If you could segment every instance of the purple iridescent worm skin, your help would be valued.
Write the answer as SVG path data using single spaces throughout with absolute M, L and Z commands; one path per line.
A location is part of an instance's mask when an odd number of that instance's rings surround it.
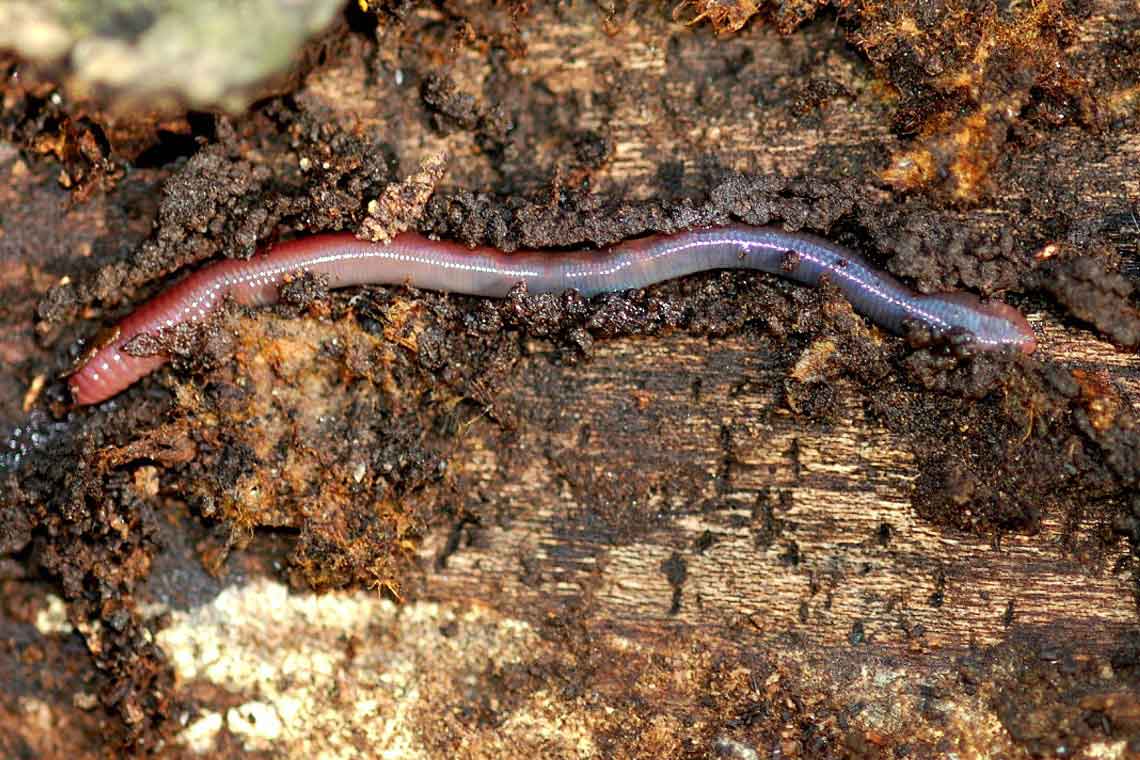
M 1029 353 L 1035 349 L 1035 335 L 1023 315 L 1002 302 L 985 302 L 967 293 L 920 295 L 873 267 L 854 252 L 814 236 L 771 227 L 729 226 L 635 239 L 600 250 L 507 253 L 484 247 L 471 249 L 455 243 L 430 240 L 416 233 L 403 233 L 387 244 L 362 241 L 349 234 L 322 234 L 286 242 L 248 260 L 227 260 L 205 267 L 176 284 L 128 316 L 90 354 L 68 380 L 77 404 L 92 404 L 111 397 L 167 361 L 167 355 L 132 356 L 122 348 L 137 335 L 156 333 L 181 323 L 204 320 L 228 296 L 241 305 L 259 305 L 276 303 L 282 282 L 305 271 L 327 277 L 332 288 L 366 284 L 391 284 L 488 297 L 503 297 L 520 282 L 532 293 L 557 293 L 573 288 L 585 296 L 638 288 L 701 271 L 720 269 L 753 269 L 776 274 L 814 286 L 824 277 L 844 294 L 856 311 L 895 334 L 903 334 L 909 323 L 924 327 L 936 335 L 967 332 L 978 349 L 995 350 L 1011 347 Z

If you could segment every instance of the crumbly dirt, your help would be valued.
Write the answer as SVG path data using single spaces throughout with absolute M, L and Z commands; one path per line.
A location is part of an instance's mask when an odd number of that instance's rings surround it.
M 1034 4 L 681 3 L 674 14 L 620 5 L 551 8 L 354 3 L 332 34 L 313 42 L 290 86 L 238 115 L 112 115 L 10 57 L 0 59 L 0 356 L 0 578 L 6 585 L 0 665 L 12 686 L 0 712 L 11 754 L 61 754 L 99 742 L 110 752 L 260 752 L 297 757 L 323 745 L 308 727 L 256 730 L 259 709 L 282 715 L 300 700 L 315 726 L 338 727 L 336 750 L 379 741 L 360 724 L 380 700 L 392 731 L 423 757 L 534 752 L 570 757 L 933 756 L 994 750 L 1012 756 L 1137 751 L 1135 614 L 1140 598 L 1140 453 L 1135 168 L 1140 24 L 1126 4 L 1046 1 Z M 1031 314 L 1045 336 L 1036 356 L 992 355 L 883 335 L 837 295 L 762 275 L 717 272 L 593 299 L 514 292 L 498 302 L 376 286 L 333 292 L 318 278 L 296 278 L 273 310 L 225 307 L 213 321 L 160 338 L 174 362 L 104 405 L 72 409 L 61 376 L 97 332 L 197 264 L 312 231 L 403 228 L 505 250 L 590 246 L 733 220 L 813 231 L 854 247 L 922 291 L 961 289 L 1000 297 Z M 250 610 L 279 595 L 281 620 L 314 663 L 325 646 L 344 674 L 319 671 L 320 694 L 290 692 L 289 673 L 209 673 L 188 642 L 256 652 L 259 631 L 217 629 L 218 605 Z M 1014 545 L 1018 564 L 1008 577 L 1048 589 L 1022 602 L 986 584 Z M 350 667 L 356 657 L 399 674 L 406 705 Z M 356 630 L 311 612 L 326 603 L 387 621 Z M 435 665 L 456 635 L 480 655 Z M 54 605 L 67 622 L 33 634 L 36 611 Z M 798 600 L 762 615 L 766 597 Z

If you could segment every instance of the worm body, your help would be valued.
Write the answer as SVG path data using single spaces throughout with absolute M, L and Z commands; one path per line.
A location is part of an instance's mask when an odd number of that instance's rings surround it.
M 970 333 L 976 346 L 989 350 L 1013 346 L 1028 353 L 1035 349 L 1035 334 L 1021 313 L 1001 302 L 984 302 L 967 293 L 920 295 L 845 248 L 813 236 L 772 227 L 731 226 L 635 239 L 598 251 L 504 253 L 487 247 L 470 249 L 459 244 L 430 240 L 416 233 L 403 233 L 387 244 L 362 241 L 349 234 L 322 234 L 286 242 L 248 260 L 226 260 L 204 267 L 139 308 L 120 323 L 110 339 L 99 345 L 68 379 L 77 404 L 92 404 L 109 398 L 167 361 L 166 355 L 130 356 L 122 347 L 134 337 L 206 318 L 227 295 L 242 305 L 273 304 L 285 279 L 307 271 L 328 277 L 331 288 L 365 284 L 405 284 L 417 288 L 500 298 L 521 281 L 531 293 L 555 293 L 574 288 L 585 296 L 637 288 L 700 271 L 719 269 L 751 269 L 774 273 L 813 286 L 826 276 L 861 314 L 894 333 L 902 333 L 909 321 L 921 325 L 938 336 L 957 331 Z

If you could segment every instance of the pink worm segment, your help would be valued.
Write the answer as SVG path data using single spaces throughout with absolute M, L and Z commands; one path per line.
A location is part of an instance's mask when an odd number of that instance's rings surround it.
M 455 243 L 430 240 L 414 232 L 403 233 L 387 244 L 362 241 L 347 233 L 317 235 L 286 242 L 247 260 L 226 260 L 204 267 L 151 300 L 124 319 L 106 345 L 98 346 L 68 380 L 77 404 L 95 404 L 114 395 L 168 361 L 167 355 L 133 356 L 122 349 L 134 337 L 205 319 L 227 295 L 241 305 L 275 304 L 282 282 L 305 271 L 328 277 L 330 288 L 367 284 L 405 284 L 416 288 L 500 298 L 522 281 L 530 292 L 560 292 L 573 288 L 586 295 L 638 288 L 698 271 L 739 268 L 769 271 L 814 286 L 825 277 L 849 298 L 855 310 L 898 335 L 911 323 L 921 324 L 937 335 L 958 332 L 969 334 L 977 348 L 988 350 L 1014 347 L 1028 353 L 1035 349 L 1035 335 L 1022 314 L 1001 302 L 984 302 L 967 293 L 920 295 L 873 267 L 852 251 L 814 236 L 771 227 L 731 226 L 630 240 L 603 250 L 547 253 L 532 251 L 509 254 L 487 247 L 471 249 Z

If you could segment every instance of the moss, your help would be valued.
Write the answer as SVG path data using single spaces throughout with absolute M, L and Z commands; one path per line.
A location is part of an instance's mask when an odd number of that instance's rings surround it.
M 154 106 L 153 98 L 165 96 L 197 107 L 219 105 L 235 111 L 245 106 L 252 87 L 287 68 L 304 41 L 330 23 L 343 4 L 337 0 L 291 3 L 266 0 L 69 0 L 18 0 L 0 5 L 0 47 L 12 47 L 31 60 L 43 63 L 64 63 L 80 91 L 88 87 L 109 88 L 126 100 Z

